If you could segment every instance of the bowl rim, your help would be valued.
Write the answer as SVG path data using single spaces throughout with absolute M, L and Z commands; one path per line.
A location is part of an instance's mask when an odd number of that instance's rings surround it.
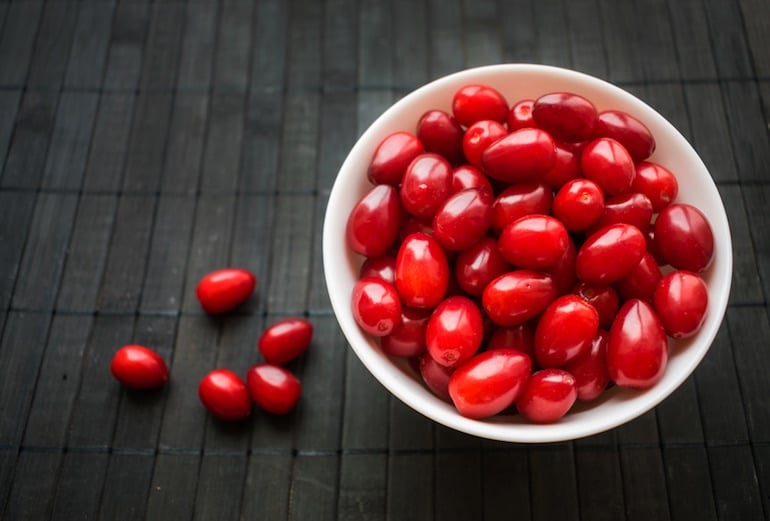
M 732 277 L 732 241 L 725 208 L 713 179 L 705 165 L 692 146 L 673 125 L 654 109 L 632 94 L 609 82 L 574 70 L 539 64 L 516 63 L 481 66 L 463 70 L 438 78 L 412 91 L 394 103 L 374 120 L 358 138 L 339 169 L 330 193 L 324 218 L 322 240 L 324 278 L 335 317 L 349 345 L 366 368 L 386 389 L 404 403 L 424 416 L 450 428 L 482 438 L 519 443 L 546 443 L 576 439 L 607 431 L 638 417 L 652 409 L 672 393 L 690 376 L 710 348 L 721 325 L 729 299 Z M 643 112 L 646 126 L 664 129 L 676 141 L 674 146 L 684 157 L 684 161 L 698 170 L 698 181 L 704 181 L 703 194 L 717 212 L 709 217 L 717 246 L 714 260 L 708 271 L 709 277 L 721 282 L 719 287 L 709 289 L 709 317 L 697 337 L 700 348 L 675 375 L 670 375 L 648 390 L 609 389 L 598 400 L 587 404 L 577 403 L 568 415 L 576 420 L 542 425 L 526 423 L 503 417 L 475 420 L 461 416 L 453 406 L 435 397 L 419 382 L 405 376 L 407 372 L 413 374 L 406 361 L 387 357 L 373 345 L 373 340 L 362 332 L 349 313 L 350 294 L 337 288 L 340 262 L 361 263 L 344 243 L 344 227 L 349 211 L 342 202 L 345 194 L 344 184 L 351 180 L 343 175 L 360 165 L 360 155 L 368 148 L 373 151 L 372 138 L 385 132 L 405 129 L 391 127 L 390 116 L 416 103 L 424 94 L 468 83 L 479 83 L 478 75 L 501 78 L 512 74 L 533 74 L 568 80 L 607 92 L 613 98 L 619 98 L 632 109 L 625 109 L 638 116 Z M 619 408 L 620 412 L 598 421 L 580 423 L 580 415 L 609 400 L 632 403 L 632 408 Z M 670 341 L 669 353 L 677 351 L 677 341 Z M 383 364 L 383 357 L 392 362 Z M 416 392 L 419 386 L 423 392 Z

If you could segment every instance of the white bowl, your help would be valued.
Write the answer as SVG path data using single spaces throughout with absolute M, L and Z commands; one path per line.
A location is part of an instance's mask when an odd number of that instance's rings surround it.
M 479 437 L 512 442 L 555 442 L 583 437 L 611 429 L 636 418 L 654 407 L 669 395 L 690 375 L 707 352 L 720 326 L 728 301 L 732 272 L 732 247 L 727 217 L 717 189 L 705 165 L 688 142 L 667 120 L 646 104 L 627 92 L 609 83 L 581 73 L 548 66 L 525 64 L 506 64 L 475 68 L 452 74 L 434 81 L 405 96 L 382 114 L 363 134 L 355 144 L 341 167 L 330 194 L 323 230 L 323 257 L 326 282 L 334 313 L 348 342 L 367 369 L 395 396 L 417 411 L 443 425 Z M 358 328 L 351 311 L 351 294 L 362 260 L 346 246 L 345 229 L 348 216 L 358 199 L 372 187 L 365 174 L 375 148 L 384 137 L 397 130 L 415 131 L 418 118 L 428 109 L 442 109 L 451 113 L 452 96 L 458 88 L 469 83 L 487 84 L 499 90 L 510 103 L 555 91 L 567 91 L 579 94 L 591 100 L 599 110 L 618 109 L 630 113 L 646 124 L 656 139 L 657 147 L 652 159 L 676 173 L 679 184 L 678 201 L 696 205 L 708 218 L 715 234 L 715 259 L 704 275 L 709 289 L 709 309 L 705 324 L 697 335 L 685 341 L 672 342 L 668 366 L 662 380 L 649 390 L 639 391 L 615 387 L 607 391 L 596 401 L 586 404 L 578 403 L 561 421 L 546 425 L 531 424 L 516 416 L 497 416 L 483 421 L 462 417 L 454 407 L 433 395 L 406 361 L 390 358 L 381 351 L 376 341 Z

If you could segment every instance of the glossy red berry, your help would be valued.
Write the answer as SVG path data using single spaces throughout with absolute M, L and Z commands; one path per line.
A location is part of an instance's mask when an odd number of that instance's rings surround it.
M 303 318 L 295 317 L 290 317 L 278 321 L 267 328 L 261 335 L 258 341 L 258 348 L 266 362 L 273 364 L 285 364 L 297 358 L 306 352 L 312 340 L 313 334 L 313 326 L 311 322 Z
M 211 314 L 219 314 L 228 312 L 236 308 L 250 297 L 256 286 L 256 278 L 249 270 L 232 268 L 219 270 L 209 273 L 200 280 L 196 288 L 196 296 L 205 312 Z
M 541 96 L 535 101 L 532 111 L 533 118 L 538 127 L 550 133 L 555 139 L 570 142 L 581 142 L 589 139 L 593 136 L 597 118 L 597 110 L 591 101 L 577 94 L 566 92 L 555 92 Z
M 400 183 L 408 165 L 419 155 L 424 152 L 423 144 L 416 136 L 408 132 L 399 131 L 389 135 L 380 143 L 375 151 L 367 172 L 368 178 L 373 184 L 387 184 L 396 186 Z
M 483 338 L 483 322 L 481 313 L 477 306 L 468 298 L 460 296 L 454 296 L 446 299 L 432 313 L 428 322 L 426 332 L 426 342 L 428 353 L 438 363 L 447 367 L 457 367 L 476 353 L 481 345 Z
M 532 374 L 516 403 L 517 410 L 523 417 L 532 422 L 542 424 L 555 422 L 564 416 L 576 401 L 577 397 L 577 386 L 575 378 L 569 372 L 559 369 L 548 368 Z
M 351 302 L 355 321 L 363 330 L 374 336 L 384 336 L 389 334 L 400 324 L 402 308 L 401 302 L 394 286 L 381 279 L 373 277 L 357 280 L 353 290 Z
M 110 367 L 111 372 L 116 379 L 129 388 L 141 390 L 146 390 L 158 388 L 164 385 L 169 377 L 169 370 L 163 358 L 153 350 L 140 345 L 127 345 L 120 348 L 113 357 Z
M 249 369 L 247 373 L 247 384 L 250 396 L 261 409 L 273 414 L 285 414 L 294 409 L 302 394 L 301 382 L 289 371 L 281 366 L 270 364 L 257 364 Z
M 251 415 L 252 403 L 248 388 L 241 378 L 235 373 L 227 369 L 215 369 L 204 376 L 199 385 L 198 392 L 200 401 L 211 414 L 222 420 L 229 421 L 236 421 L 244 419 Z
M 502 123 L 506 121 L 509 111 L 508 104 L 504 96 L 491 86 L 474 84 L 461 87 L 455 94 L 452 103 L 452 112 L 459 123 L 467 127 L 480 120 L 493 120 Z

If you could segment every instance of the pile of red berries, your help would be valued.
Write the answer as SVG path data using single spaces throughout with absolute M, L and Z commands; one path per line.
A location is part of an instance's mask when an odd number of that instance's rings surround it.
M 275 414 L 285 414 L 292 410 L 300 398 L 302 390 L 300 381 L 283 365 L 300 357 L 308 348 L 312 340 L 313 326 L 307 319 L 295 317 L 289 317 L 274 323 L 263 331 L 257 342 L 258 349 L 265 362 L 254 365 L 248 369 L 245 381 L 236 373 L 229 369 L 219 368 L 207 373 L 200 382 L 198 392 L 201 402 L 208 411 L 220 419 L 228 421 L 242 420 L 250 416 L 252 409 L 252 401 L 265 411 Z M 206 274 L 196 287 L 196 295 L 203 310 L 209 314 L 222 314 L 232 311 L 249 298 L 256 288 L 256 277 L 245 269 L 223 269 Z M 125 345 L 117 351 L 111 362 L 111 372 L 118 381 L 131 388 L 144 390 L 160 388 L 168 381 L 169 371 L 165 361 L 154 351 L 141 345 Z
M 591 101 L 575 93 L 557 92 L 509 104 L 503 95 L 488 85 L 467 85 L 455 92 L 451 113 L 433 109 L 420 116 L 413 131 L 394 132 L 380 142 L 366 172 L 374 186 L 356 203 L 347 221 L 346 240 L 351 249 L 365 258 L 351 297 L 353 317 L 364 331 L 378 338 L 385 354 L 411 359 L 430 391 L 453 404 L 466 417 L 481 418 L 512 411 L 535 423 L 558 421 L 577 401 L 595 400 L 610 384 L 641 389 L 652 387 L 664 375 L 669 353 L 669 339 L 693 336 L 705 321 L 709 292 L 700 274 L 712 263 L 715 242 L 708 220 L 695 206 L 675 202 L 679 185 L 673 172 L 649 159 L 656 146 L 650 130 L 634 116 L 619 110 L 598 111 Z

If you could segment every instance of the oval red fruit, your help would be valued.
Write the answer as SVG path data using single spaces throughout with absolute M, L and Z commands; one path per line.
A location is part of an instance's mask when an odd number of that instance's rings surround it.
M 708 306 L 708 289 L 704 281 L 697 275 L 691 272 L 681 271 L 675 271 L 668 274 L 659 281 L 653 296 L 654 307 L 660 318 L 666 333 L 673 338 L 680 339 L 689 337 L 697 333 L 704 323 Z
M 461 289 L 472 296 L 481 296 L 486 286 L 497 277 L 511 270 L 511 266 L 503 257 L 494 238 L 488 237 L 482 239 L 461 252 L 455 262 L 455 277 Z
M 294 408 L 301 397 L 302 389 L 300 381 L 289 371 L 281 366 L 270 364 L 257 364 L 249 369 L 247 373 L 247 385 L 251 397 L 260 408 L 272 414 L 286 414 Z
M 469 360 L 453 372 L 449 381 L 449 393 L 454 404 L 462 416 L 478 419 L 488 417 L 505 410 L 518 398 L 525 386 L 531 371 L 531 361 L 528 356 L 517 350 L 497 349 L 482 352 Z
M 578 278 L 582 281 L 595 284 L 608 284 L 614 282 L 627 275 L 638 265 L 646 251 L 646 243 L 644 235 L 636 227 L 626 224 L 614 224 L 601 229 L 590 235 L 580 248 L 577 254 L 576 263 L 576 271 Z
M 482 190 L 486 190 L 492 193 L 494 192 L 488 177 L 484 174 L 476 167 L 470 164 L 466 164 L 457 167 L 453 170 L 452 177 L 452 193 L 456 193 L 467 189 L 474 188 Z
M 599 317 L 597 312 L 593 307 L 578 296 L 571 294 L 562 296 L 553 301 L 545 310 L 538 321 L 534 338 L 535 358 L 541 367 L 562 367 L 578 358 L 588 351 L 591 342 L 597 333 L 599 325 Z
M 454 296 L 446 299 L 433 311 L 428 322 L 425 336 L 428 354 L 438 363 L 448 367 L 457 367 L 474 355 L 481 345 L 484 333 L 482 315 L 477 306 L 468 298 L 461 296 Z
M 622 144 L 628 151 L 635 162 L 642 161 L 650 156 L 655 149 L 655 140 L 649 129 L 639 120 L 625 112 L 617 110 L 609 110 L 599 113 L 596 126 L 596 137 L 606 137 L 614 139 Z
M 394 286 L 378 278 L 368 277 L 357 281 L 352 292 L 351 305 L 356 323 L 365 331 L 374 336 L 384 336 L 390 334 L 400 322 L 402 309 L 401 302 Z
M 600 329 L 592 342 L 589 350 L 577 359 L 566 365 L 564 369 L 568 371 L 575 378 L 577 390 L 577 399 L 583 401 L 591 401 L 598 397 L 607 387 L 609 383 L 609 375 L 606 360 L 606 352 L 608 337 L 608 333 Z
M 222 420 L 229 421 L 236 421 L 245 419 L 251 414 L 252 404 L 248 388 L 241 378 L 235 373 L 227 369 L 215 369 L 204 376 L 199 385 L 198 392 L 200 401 L 211 414 Z
M 522 182 L 536 180 L 548 171 L 553 165 L 556 159 L 555 143 L 551 136 L 543 130 L 531 128 L 517 130 L 500 139 L 487 148 L 482 155 L 481 160 L 482 167 L 489 176 L 500 181 L 509 182 Z
M 435 214 L 432 227 L 434 236 L 442 245 L 446 249 L 452 251 L 462 250 L 474 244 L 484 237 L 490 227 L 492 216 L 492 206 L 494 198 L 491 192 L 485 190 L 469 189 L 454 194 L 447 198 Z
M 582 142 L 592 137 L 597 119 L 597 111 L 592 102 L 585 98 L 576 94 L 567 92 L 554 92 L 539 97 L 534 103 L 532 113 L 533 118 L 538 127 L 549 133 L 558 140 L 570 142 Z
M 712 263 L 714 251 L 714 239 L 712 230 L 708 221 L 701 211 L 691 205 L 678 203 L 666 206 L 659 214 L 654 225 L 654 241 L 659 252 L 668 264 L 677 269 L 691 271 L 697 273 L 706 269 Z
M 542 424 L 555 422 L 565 415 L 576 401 L 577 397 L 577 387 L 575 378 L 571 374 L 563 370 L 550 368 L 538 371 L 532 374 L 516 403 L 517 410 L 523 417 L 532 422 Z
M 111 372 L 118 381 L 132 389 L 145 390 L 158 388 L 164 385 L 169 377 L 169 370 L 163 358 L 153 350 L 140 345 L 127 345 L 120 348 L 113 357 L 110 367 Z
M 196 296 L 205 312 L 211 314 L 221 314 L 232 310 L 248 299 L 256 287 L 256 277 L 248 270 L 236 268 L 229 268 L 215 271 L 207 274 L 201 279 L 196 288 Z
M 313 334 L 313 324 L 306 319 L 297 317 L 291 317 L 280 320 L 268 327 L 261 335 L 258 341 L 258 348 L 266 362 L 273 364 L 284 364 L 297 358 L 306 352 L 312 340 Z
M 434 238 L 426 234 L 418 232 L 410 235 L 401 244 L 396 261 L 396 287 L 404 305 L 409 307 L 432 308 L 438 305 L 446 294 L 449 284 L 449 267 L 445 252 L 438 241 Z
M 446 198 L 451 194 L 452 186 L 452 168 L 448 161 L 438 154 L 422 154 L 409 164 L 403 178 L 400 188 L 400 197 L 403 208 L 410 214 L 420 219 L 430 219 Z
M 623 304 L 611 327 L 607 347 L 607 365 L 611 380 L 620 386 L 643 389 L 651 387 L 662 378 L 667 364 L 668 356 L 667 338 L 660 320 L 650 304 L 638 299 L 632 299 Z
M 584 176 L 598 184 L 606 195 L 614 195 L 630 192 L 635 175 L 635 168 L 633 160 L 625 148 L 618 142 L 610 138 L 599 138 L 590 142 L 583 150 L 581 157 L 581 168 Z
M 426 348 L 426 343 L 425 338 L 428 320 L 430 318 L 431 310 L 415 308 L 402 307 L 402 315 L 400 323 L 389 335 L 385 336 L 380 339 L 380 346 L 385 353 L 393 356 L 406 357 L 406 358 L 418 356 L 425 352 Z
M 508 134 L 504 126 L 499 122 L 488 120 L 482 120 L 476 122 L 467 129 L 463 136 L 462 146 L 465 157 L 470 164 L 478 167 L 482 167 L 481 157 L 485 150 L 494 143 Z
M 422 143 L 426 152 L 436 153 L 444 157 L 452 164 L 457 164 L 463 160 L 462 141 L 463 131 L 461 126 L 453 116 L 441 110 L 430 110 L 421 117 L 417 125 L 417 137 Z
M 569 235 L 562 222 L 551 216 L 539 214 L 533 214 L 518 219 L 504 228 L 499 239 L 500 252 L 507 261 L 516 266 L 528 269 L 540 269 L 547 268 L 555 264 L 566 252 L 569 246 Z
M 557 292 L 553 279 L 550 275 L 541 272 L 528 270 L 516 270 L 504 274 L 489 283 L 482 295 L 482 305 L 490 319 L 495 323 L 502 326 L 513 326 L 525 322 L 541 313 L 557 296 Z
M 443 400 L 451 403 L 451 399 L 448 388 L 450 377 L 454 369 L 437 363 L 429 354 L 425 353 L 419 360 L 419 370 L 425 384 L 434 394 Z
M 592 181 L 583 178 L 570 181 L 563 185 L 554 198 L 553 205 L 553 215 L 562 222 L 569 231 L 581 231 L 586 229 L 597 221 L 604 210 L 604 195 L 600 187 Z
M 573 288 L 573 292 L 595 308 L 599 316 L 599 323 L 602 328 L 609 329 L 614 318 L 620 306 L 620 300 L 617 292 L 612 285 L 594 284 L 584 282 L 580 282 Z
M 493 204 L 492 229 L 499 234 L 507 225 L 524 216 L 534 214 L 547 214 L 551 213 L 553 194 L 551 189 L 544 183 L 529 182 L 513 184 L 499 194 Z
M 493 120 L 502 123 L 506 121 L 509 111 L 508 104 L 504 96 L 491 86 L 475 84 L 462 86 L 454 95 L 452 105 L 452 111 L 458 122 L 467 127 L 480 120 Z
M 678 182 L 673 173 L 664 167 L 656 163 L 645 161 L 636 164 L 636 173 L 632 187 L 633 190 L 644 194 L 650 200 L 654 212 L 659 212 L 666 206 L 674 201 L 678 194 Z
M 350 248 L 357 253 L 369 257 L 375 257 L 385 254 L 389 249 L 397 237 L 403 216 L 400 199 L 397 189 L 389 185 L 381 184 L 374 187 L 363 196 L 356 204 L 349 215 L 346 227 L 346 241 Z
M 415 136 L 408 132 L 399 131 L 389 135 L 380 143 L 375 151 L 367 172 L 368 178 L 373 184 L 387 184 L 396 186 L 400 183 L 408 165 L 419 155 L 424 152 L 423 143 Z
M 649 253 L 645 253 L 638 265 L 626 276 L 618 280 L 615 284 L 618 294 L 622 300 L 628 300 L 634 298 L 638 298 L 652 303 L 653 294 L 658 283 L 662 276 L 661 271 L 653 256 Z
M 525 99 L 517 102 L 511 107 L 507 120 L 507 127 L 509 132 L 523 128 L 531 128 L 536 126 L 532 115 L 532 109 L 535 101 L 531 99 Z

